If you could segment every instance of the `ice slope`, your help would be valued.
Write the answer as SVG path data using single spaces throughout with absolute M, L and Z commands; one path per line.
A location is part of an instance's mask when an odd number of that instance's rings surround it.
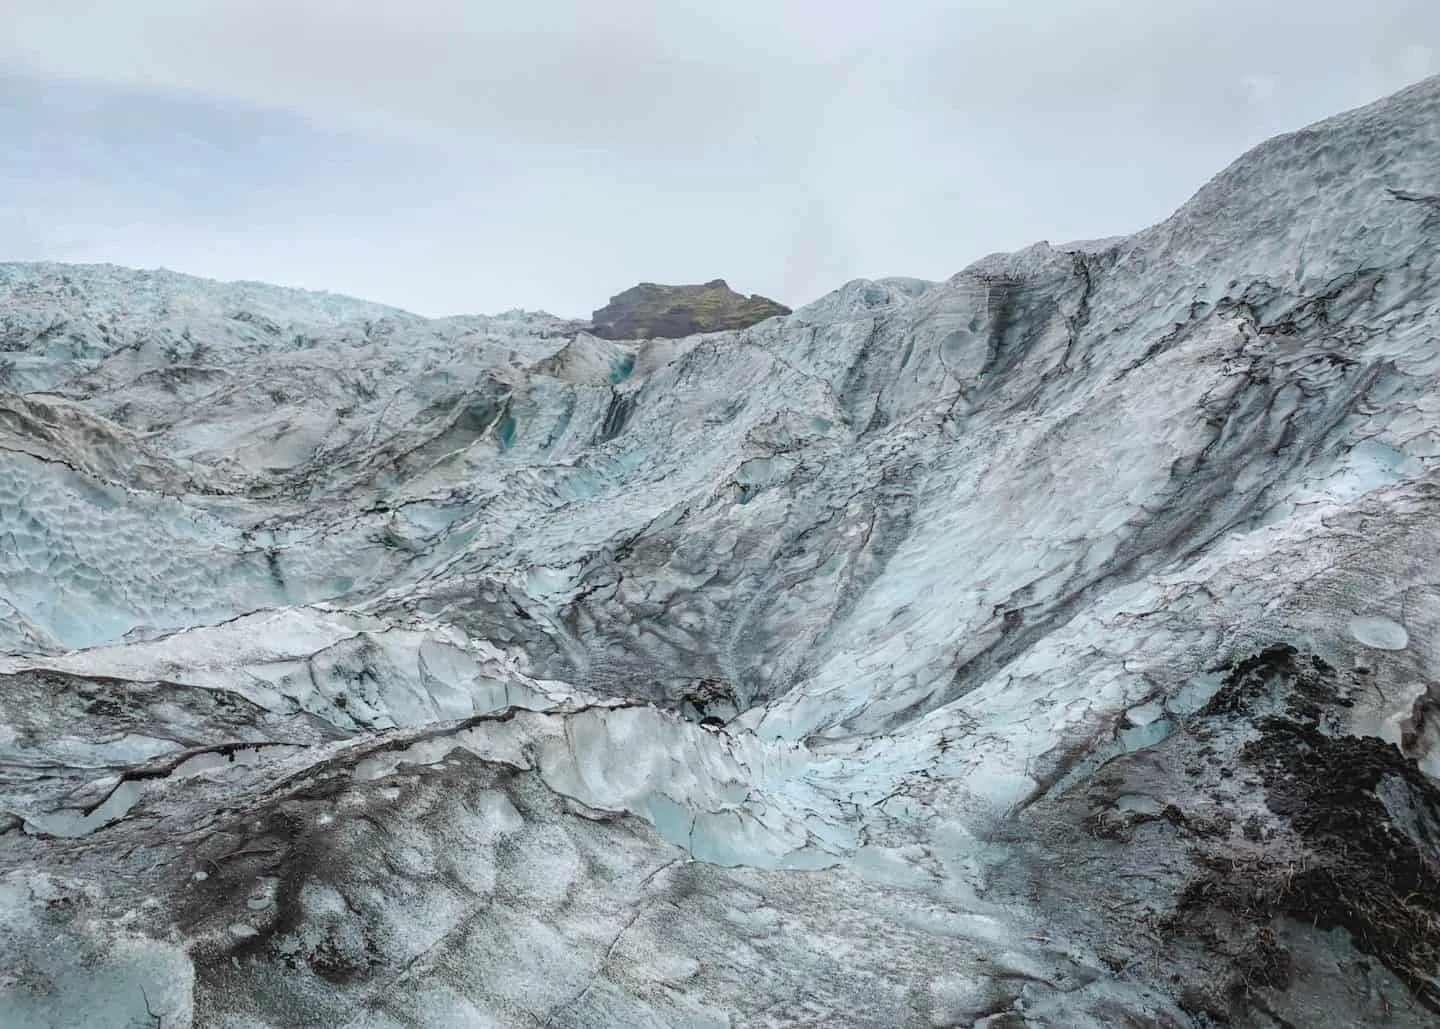
M 1440 78 L 1247 153 L 1169 220 L 1134 237 L 990 256 L 945 282 L 863 281 L 751 329 L 672 340 L 601 341 L 573 322 L 527 313 L 433 321 L 345 298 L 104 267 L 0 266 L 0 1026 L 1135 1026 L 1432 1025 L 1440 1015 L 1440 753 L 1435 714 L 1440 608 L 1440 265 Z

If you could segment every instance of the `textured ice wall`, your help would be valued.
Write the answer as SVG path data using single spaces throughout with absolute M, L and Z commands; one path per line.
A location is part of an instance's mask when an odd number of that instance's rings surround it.
M 1431 901 L 1395 885 L 1434 867 L 1438 589 L 1440 79 L 1256 149 L 1164 223 L 1128 239 L 991 256 L 945 282 L 857 281 L 797 312 L 741 332 L 615 344 L 538 313 L 429 321 L 355 300 L 111 268 L 0 266 L 0 878 L 8 929 L 0 948 L 0 1021 L 6 1024 L 758 1026 L 1431 1025 Z M 1316 761 L 1336 767 L 1337 794 L 1284 786 Z M 1374 904 L 1317 908 L 1318 882 Z M 1342 852 L 1381 839 L 1364 875 Z M 1223 885 L 1257 890 L 1244 907 Z

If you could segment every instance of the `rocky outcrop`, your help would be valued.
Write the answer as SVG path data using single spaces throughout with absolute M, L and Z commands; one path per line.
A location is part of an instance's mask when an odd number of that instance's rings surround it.
M 607 339 L 679 338 L 697 333 L 743 329 L 771 317 L 790 314 L 789 308 L 759 295 L 745 296 L 732 290 L 722 278 L 700 285 L 666 285 L 642 283 L 611 298 L 610 303 L 593 313 L 592 334 Z

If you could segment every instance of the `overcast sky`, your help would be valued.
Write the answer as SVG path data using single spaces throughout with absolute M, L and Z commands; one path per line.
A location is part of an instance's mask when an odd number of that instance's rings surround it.
M 0 0 L 0 260 L 107 261 L 347 292 L 434 315 L 528 308 L 581 316 L 636 281 L 728 282 L 798 306 L 855 277 L 947 277 L 988 252 L 1131 232 L 1164 217 L 1250 145 L 1440 72 L 1440 3 L 1435 0 L 936 0 L 709 0 L 47 0 Z

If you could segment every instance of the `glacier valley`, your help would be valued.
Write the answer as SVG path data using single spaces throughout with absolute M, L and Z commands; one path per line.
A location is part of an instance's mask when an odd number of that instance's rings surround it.
M 1135 236 L 989 256 L 944 282 L 865 280 L 747 329 L 674 339 L 604 340 L 561 318 L 525 312 L 431 320 L 348 298 L 101 266 L 0 265 L 0 1027 L 290 1027 L 974 1027 L 1435 1026 L 1440 1016 L 1440 78 L 1250 151 L 1168 220 Z

